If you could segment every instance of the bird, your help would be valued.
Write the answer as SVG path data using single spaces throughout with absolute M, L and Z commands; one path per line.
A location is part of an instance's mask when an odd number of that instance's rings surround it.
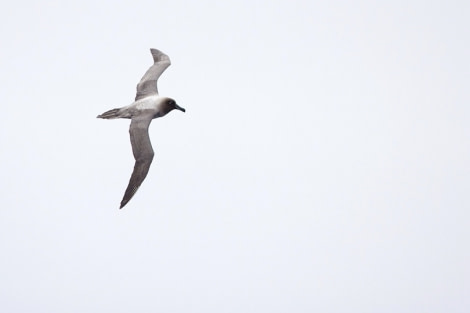
M 154 152 L 151 143 L 148 131 L 150 124 L 152 120 L 164 116 L 174 109 L 184 112 L 187 111 L 178 105 L 174 99 L 167 97 L 160 96 L 158 92 L 157 82 L 162 73 L 171 65 L 170 58 L 165 53 L 151 47 L 150 51 L 152 55 L 154 63 L 146 72 L 137 85 L 135 100 L 130 105 L 109 110 L 97 116 L 97 118 L 106 119 L 115 119 L 122 118 L 131 120 L 129 130 L 132 149 L 135 160 L 134 168 L 120 205 L 120 210 L 131 200 L 143 182 L 147 175 L 154 157 Z

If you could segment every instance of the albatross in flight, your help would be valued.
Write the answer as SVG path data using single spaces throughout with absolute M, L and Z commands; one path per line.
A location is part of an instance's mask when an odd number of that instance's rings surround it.
M 137 86 L 137 91 L 135 101 L 131 104 L 127 106 L 110 110 L 98 115 L 97 118 L 108 119 L 124 118 L 131 119 L 130 128 L 130 139 L 135 160 L 134 168 L 127 188 L 120 205 L 120 210 L 127 204 L 136 192 L 144 180 L 148 172 L 154 156 L 154 152 L 150 140 L 148 130 L 150 124 L 153 119 L 164 116 L 171 111 L 175 109 L 185 112 L 185 109 L 181 107 L 171 98 L 159 96 L 157 88 L 157 81 L 160 76 L 171 63 L 167 55 L 156 49 L 150 49 L 154 63 L 146 72 Z

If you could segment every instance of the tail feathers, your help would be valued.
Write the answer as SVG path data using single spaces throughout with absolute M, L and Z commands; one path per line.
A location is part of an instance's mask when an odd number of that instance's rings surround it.
M 97 118 L 108 119 L 118 118 L 121 116 L 119 115 L 120 109 L 113 109 L 108 111 L 107 111 L 102 114 L 97 116 Z

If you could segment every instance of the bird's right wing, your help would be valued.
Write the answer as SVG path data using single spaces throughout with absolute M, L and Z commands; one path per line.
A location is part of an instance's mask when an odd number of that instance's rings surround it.
M 132 118 L 129 131 L 132 148 L 135 160 L 135 166 L 123 198 L 119 208 L 123 208 L 130 200 L 134 195 L 146 177 L 153 159 L 154 153 L 149 137 L 148 128 L 153 117 L 150 113 L 149 115 L 138 116 Z
M 152 48 L 150 50 L 154 60 L 154 64 L 149 68 L 140 81 L 137 86 L 137 90 L 135 100 L 136 101 L 142 98 L 152 95 L 158 95 L 157 83 L 158 79 L 162 73 L 166 70 L 171 63 L 169 57 L 161 51 Z

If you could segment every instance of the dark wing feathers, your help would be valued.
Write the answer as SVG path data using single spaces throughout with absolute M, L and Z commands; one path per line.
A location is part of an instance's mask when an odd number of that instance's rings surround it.
M 132 148 L 135 160 L 136 160 L 133 172 L 121 203 L 120 208 L 123 208 L 130 200 L 134 195 L 146 177 L 153 159 L 154 153 L 149 136 L 148 129 L 153 116 L 149 114 L 150 115 L 138 116 L 132 118 L 129 131 Z
M 162 52 L 156 49 L 150 49 L 152 55 L 154 60 L 154 64 L 148 69 L 137 86 L 137 91 L 135 101 L 148 96 L 158 94 L 157 83 L 159 77 L 166 69 L 171 64 L 170 60 L 168 56 Z

